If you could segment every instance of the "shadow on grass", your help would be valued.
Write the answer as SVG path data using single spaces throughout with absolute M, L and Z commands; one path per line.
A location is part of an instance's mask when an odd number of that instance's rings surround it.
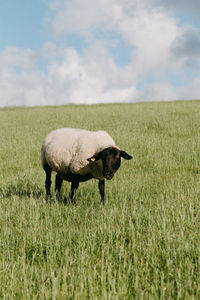
M 47 203 L 52 204 L 57 202 L 58 203 L 66 205 L 66 206 L 71 205 L 76 205 L 69 199 L 70 198 L 63 195 L 61 195 L 58 199 L 55 194 L 54 192 L 51 197 L 46 197 L 44 189 L 40 189 L 40 187 L 35 183 L 29 180 L 25 179 L 20 179 L 16 181 L 8 183 L 6 186 L 0 187 L 0 196 L 4 197 L 5 198 L 9 198 L 13 196 L 33 198 L 37 199 L 41 198 L 45 199 Z
M 62 195 L 58 197 L 57 198 L 55 194 L 54 194 L 50 196 L 44 196 L 47 203 L 52 204 L 57 203 L 62 204 L 66 206 L 71 205 L 76 205 L 76 202 L 70 201 L 72 200 L 68 197 Z
M 21 180 L 17 180 L 14 182 L 8 183 L 7 186 L 0 187 L 0 195 L 2 195 L 4 197 L 9 198 L 14 195 L 21 197 L 23 196 L 28 197 L 38 198 L 45 197 L 44 190 L 41 190 L 38 185 L 37 185 L 31 181 L 26 179 L 19 179 Z
M 6 185 L 5 185 L 1 187 L 0 185 L 0 197 L 7 198 L 11 198 L 12 196 L 16 196 L 20 198 L 26 197 L 27 198 L 40 199 L 44 200 L 49 204 L 53 204 L 57 203 L 62 205 L 75 207 L 80 204 L 84 202 L 86 206 L 90 203 L 90 204 L 94 202 L 92 199 L 94 198 L 96 199 L 93 192 L 90 193 L 90 197 L 88 197 L 88 191 L 87 191 L 80 193 L 76 193 L 74 197 L 74 201 L 72 201 L 69 197 L 69 193 L 66 189 L 62 192 L 61 190 L 61 194 L 59 198 L 57 198 L 52 186 L 52 196 L 50 197 L 46 197 L 45 187 L 41 189 L 40 185 L 39 185 L 33 181 L 27 178 L 21 178 L 14 181 L 12 181 Z

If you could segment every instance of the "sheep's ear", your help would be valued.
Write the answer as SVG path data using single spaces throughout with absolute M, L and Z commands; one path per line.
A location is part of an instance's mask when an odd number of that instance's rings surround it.
M 125 159 L 128 160 L 133 159 L 131 158 L 133 157 L 124 151 L 120 150 L 120 156 Z
M 94 162 L 100 159 L 100 154 L 98 153 L 93 156 L 87 159 L 89 162 Z

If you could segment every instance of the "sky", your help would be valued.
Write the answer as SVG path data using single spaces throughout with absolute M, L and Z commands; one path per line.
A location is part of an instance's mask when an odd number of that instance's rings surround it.
M 89 104 L 115 102 L 133 102 L 183 100 L 200 99 L 200 0 L 61 0 L 22 0 L 18 1 L 8 0 L 0 0 L 0 107 L 13 106 L 60 105 L 71 103 Z

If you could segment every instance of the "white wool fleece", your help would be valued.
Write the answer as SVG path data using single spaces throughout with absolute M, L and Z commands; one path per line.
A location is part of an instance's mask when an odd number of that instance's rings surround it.
M 89 131 L 81 129 L 67 128 L 62 128 L 53 131 L 47 135 L 43 142 L 41 152 L 41 158 L 43 167 L 47 163 L 53 170 L 61 174 L 65 174 L 69 172 L 76 174 L 83 175 L 90 173 L 97 179 L 103 179 L 102 170 L 102 164 L 101 160 L 93 163 L 90 163 L 86 160 L 100 151 L 108 147 L 112 146 L 116 147 L 114 141 L 107 132 L 103 131 Z

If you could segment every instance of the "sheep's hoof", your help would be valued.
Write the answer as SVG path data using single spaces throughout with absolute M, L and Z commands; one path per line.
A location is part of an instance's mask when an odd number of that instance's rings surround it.
M 71 198 L 70 202 L 72 205 L 76 205 L 76 202 L 72 199 Z
M 105 197 L 101 199 L 101 204 L 104 205 L 105 203 L 105 199 L 106 201 Z
M 45 198 L 47 202 L 50 200 L 51 200 L 51 194 L 46 194 Z
M 75 204 L 75 201 L 71 199 L 68 197 L 69 198 L 65 197 L 64 196 L 63 202 L 65 206 L 66 204 L 66 206 L 71 204 Z
M 76 204 L 75 200 L 70 198 L 70 197 L 67 198 L 66 196 L 64 200 L 65 205 L 71 205 L 69 204 L 75 205 Z
M 45 199 L 47 203 L 50 203 L 51 204 L 55 202 L 52 196 L 50 195 L 46 195 Z

